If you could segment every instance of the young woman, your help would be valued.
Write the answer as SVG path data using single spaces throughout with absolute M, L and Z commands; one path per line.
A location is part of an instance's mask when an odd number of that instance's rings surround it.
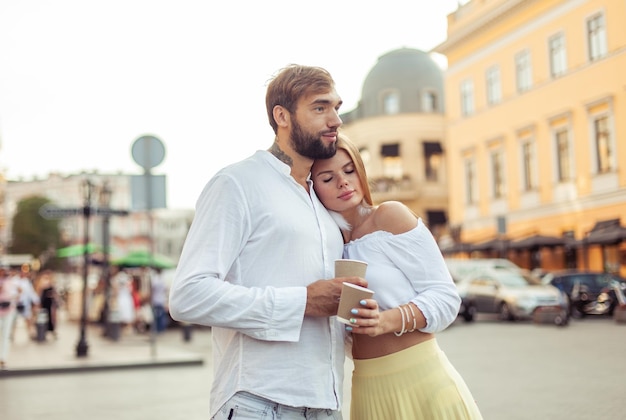
M 373 205 L 365 171 L 358 149 L 341 134 L 337 141 L 337 153 L 333 158 L 316 160 L 311 171 L 315 191 L 322 202 L 335 216 L 344 237 L 344 258 L 357 259 L 368 262 L 366 278 L 370 289 L 375 291 L 374 299 L 362 300 L 362 307 L 353 309 L 354 318 L 346 329 L 351 334 L 354 369 L 352 381 L 351 419 L 359 420 L 370 419 L 442 419 L 483 419 L 467 385 L 439 347 L 434 334 L 445 329 L 456 319 L 460 300 L 441 253 L 430 231 L 410 209 L 400 202 L 386 202 L 377 206 Z

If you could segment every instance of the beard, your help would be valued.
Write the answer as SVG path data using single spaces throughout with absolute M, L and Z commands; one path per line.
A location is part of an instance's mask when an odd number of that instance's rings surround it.
M 291 142 L 294 149 L 300 155 L 313 159 L 325 159 L 333 157 L 336 153 L 337 150 L 335 142 L 325 146 L 321 139 L 321 134 L 319 133 L 315 135 L 305 132 L 294 118 L 292 123 L 291 138 Z

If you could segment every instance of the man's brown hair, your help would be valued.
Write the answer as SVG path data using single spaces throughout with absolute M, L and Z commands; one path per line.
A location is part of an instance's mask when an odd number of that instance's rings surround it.
M 279 105 L 285 108 L 289 113 L 293 114 L 296 110 L 296 106 L 299 99 L 307 95 L 312 94 L 323 93 L 331 91 L 335 85 L 334 81 L 328 71 L 320 67 L 291 64 L 278 72 L 269 83 L 266 94 L 266 105 L 269 122 L 276 134 L 278 126 L 273 116 L 273 110 L 275 106 Z

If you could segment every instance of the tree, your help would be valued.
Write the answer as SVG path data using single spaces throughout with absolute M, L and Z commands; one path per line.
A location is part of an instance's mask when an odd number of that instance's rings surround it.
M 45 264 L 49 257 L 50 250 L 54 250 L 61 244 L 61 237 L 59 227 L 59 220 L 50 220 L 43 218 L 40 214 L 41 207 L 51 202 L 47 198 L 39 196 L 33 196 L 23 199 L 18 203 L 16 213 L 14 214 L 12 226 L 12 242 L 9 248 L 12 254 L 30 254 L 39 259 Z

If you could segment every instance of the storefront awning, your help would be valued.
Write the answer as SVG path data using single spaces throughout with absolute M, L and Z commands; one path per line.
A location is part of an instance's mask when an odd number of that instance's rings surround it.
M 537 249 L 547 247 L 557 247 L 561 246 L 574 245 L 575 241 L 572 239 L 564 237 L 547 236 L 547 235 L 536 234 L 525 238 L 513 241 L 509 244 L 509 248 L 516 250 Z
M 507 239 L 495 238 L 488 241 L 475 244 L 471 245 L 471 251 L 502 251 L 507 250 L 511 241 Z
M 618 244 L 626 240 L 626 227 L 619 225 L 615 226 L 615 225 L 609 228 L 594 230 L 590 231 L 587 237 L 582 241 L 588 245 L 613 245 Z
M 443 255 L 448 255 L 460 253 L 464 253 L 462 252 L 468 253 L 472 251 L 472 243 L 460 242 L 447 247 L 441 249 Z

